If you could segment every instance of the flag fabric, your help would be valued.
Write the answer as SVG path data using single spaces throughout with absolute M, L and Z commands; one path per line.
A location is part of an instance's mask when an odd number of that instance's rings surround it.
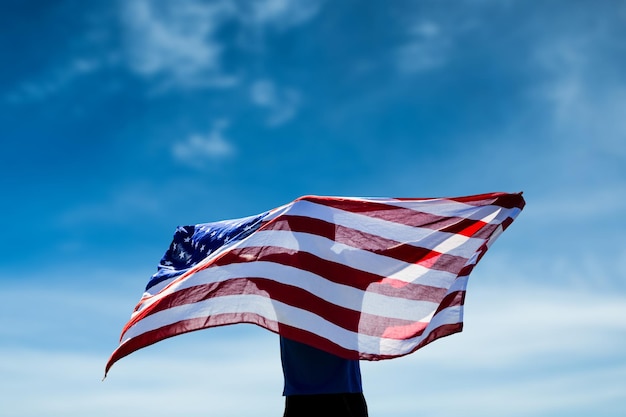
M 407 355 L 435 340 L 462 330 L 465 293 L 469 274 L 499 235 L 513 222 L 526 204 L 521 193 L 490 193 L 472 196 L 448 198 L 368 198 L 305 196 L 285 205 L 258 215 L 234 220 L 178 227 L 171 243 L 121 335 L 119 344 L 106 365 L 105 375 L 116 361 L 137 350 L 167 338 L 196 330 L 237 323 L 252 323 L 289 338 L 349 359 L 379 360 Z

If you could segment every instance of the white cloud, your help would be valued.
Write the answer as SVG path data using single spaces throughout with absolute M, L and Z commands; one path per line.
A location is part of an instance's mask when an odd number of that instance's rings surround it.
M 222 416 L 261 415 L 278 415 L 282 407 L 282 380 L 277 336 L 252 325 L 229 326 L 180 336 L 143 349 L 117 362 L 105 381 L 101 382 L 106 361 L 117 345 L 119 335 L 141 293 L 141 287 L 132 289 L 132 273 L 112 270 L 90 272 L 90 279 L 102 283 L 106 293 L 94 283 L 82 292 L 71 287 L 57 288 L 53 285 L 9 285 L 5 290 L 6 301 L 0 305 L 0 335 L 3 342 L 0 348 L 0 389 L 3 393 L 2 410 L 7 415 L 19 417 L 57 416 L 70 417 L 151 414 L 157 416 L 213 414 Z M 50 284 L 69 277 L 60 274 L 47 277 Z M 115 292 L 103 283 L 107 280 L 114 283 Z M 22 283 L 31 281 L 26 276 Z
M 300 95 L 296 90 L 287 88 L 285 89 L 279 89 L 272 81 L 266 80 L 259 80 L 252 84 L 250 91 L 250 95 L 252 103 L 267 110 L 268 111 L 267 124 L 271 126 L 279 126 L 289 121 L 294 117 L 301 102 Z
M 443 9 L 438 6 L 424 4 L 424 8 L 404 16 L 404 23 L 401 27 L 404 33 L 405 40 L 393 50 L 393 62 L 400 73 L 407 74 L 416 74 L 437 69 L 447 65 L 450 60 L 454 58 L 453 54 L 463 36 L 482 27 L 483 18 L 479 13 L 485 11 L 485 5 L 469 5 L 464 2 L 459 2 L 458 7 Z
M 431 365 L 422 361 L 418 363 L 404 362 L 404 369 L 395 370 L 396 375 L 411 375 L 400 379 L 393 379 L 394 375 L 382 372 L 371 375 L 372 379 L 387 382 L 387 387 L 376 387 L 368 398 L 372 415 L 392 415 L 402 417 L 410 417 L 421 414 L 437 417 L 460 415 L 471 417 L 512 416 L 556 416 L 565 415 L 579 417 L 589 416 L 616 417 L 623 415 L 626 405 L 623 400 L 625 391 L 621 382 L 626 375 L 626 366 L 619 364 L 584 370 L 577 369 L 556 371 L 548 369 L 543 372 L 530 375 L 521 375 L 510 368 L 503 368 L 496 373 L 476 369 L 473 373 L 438 368 L 436 363 Z M 523 368 L 525 364 L 521 362 L 517 368 Z M 471 361 L 471 354 L 464 359 Z
M 127 57 L 130 69 L 143 76 L 164 78 L 164 83 L 160 88 L 183 87 L 230 87 L 238 82 L 234 76 L 223 74 L 221 59 L 224 46 L 215 39 L 215 34 L 222 24 L 233 16 L 234 10 L 231 2 L 223 1 L 206 3 L 187 0 L 174 3 L 155 3 L 144 0 L 123 1 L 123 14 L 126 32 Z
M 600 416 L 618 417 L 626 410 L 626 362 L 623 353 L 626 348 L 626 300 L 623 295 L 577 291 L 564 287 L 529 286 L 524 284 L 490 287 L 475 283 L 470 286 L 467 300 L 464 332 L 438 340 L 412 355 L 388 361 L 362 363 L 365 393 L 372 415 L 409 417 L 421 413 L 438 417 L 453 415 L 486 416 L 568 415 L 574 417 Z M 10 416 L 32 417 L 44 415 L 51 417 L 100 416 L 142 414 L 161 416 L 171 415 L 173 410 L 186 415 L 213 414 L 223 416 L 280 415 L 282 408 L 282 378 L 277 336 L 252 325 L 227 326 L 175 337 L 136 352 L 116 363 L 104 382 L 100 382 L 105 364 L 123 324 L 119 318 L 129 316 L 133 303 L 126 306 L 110 291 L 104 296 L 98 291 L 83 292 L 35 290 L 27 286 L 14 286 L 8 293 L 6 311 L 16 311 L 17 306 L 36 305 L 42 312 L 55 307 L 53 315 L 28 314 L 3 322 L 3 345 L 0 349 L 0 388 L 4 394 L 2 410 Z M 35 345 L 23 346 L 11 339 L 10 325 L 37 330 L 50 326 L 54 330 L 43 334 Z M 93 339 L 96 351 L 77 350 L 74 345 L 78 337 Z M 61 294 L 61 303 L 53 301 Z
M 323 1 L 319 0 L 264 0 L 251 3 L 251 13 L 241 13 L 242 20 L 248 20 L 258 24 L 264 25 L 269 24 L 277 27 L 283 29 L 302 24 L 316 16 L 320 9 Z M 239 6 L 247 4 L 239 2 Z
M 588 416 L 590 411 L 599 416 L 617 416 L 626 409 L 626 387 L 620 382 L 626 378 L 626 363 L 622 353 L 626 347 L 626 325 L 622 319 L 626 313 L 626 299 L 621 295 L 584 292 L 562 288 L 531 287 L 521 284 L 489 289 L 475 284 L 469 289 L 466 303 L 465 326 L 463 333 L 444 338 L 405 358 L 377 363 L 364 363 L 363 371 L 372 413 L 412 417 L 418 411 L 433 416 L 446 416 L 458 414 L 469 416 L 500 416 L 555 415 Z
M 120 361 L 110 372 L 106 380 L 102 381 L 104 365 L 110 352 L 73 352 L 70 347 L 67 351 L 32 349 L 0 349 L 0 373 L 4 376 L 0 381 L 0 388 L 3 392 L 3 412 L 16 417 L 56 416 L 61 417 L 147 415 L 159 416 L 184 415 L 217 415 L 221 416 L 266 415 L 279 415 L 282 410 L 282 386 L 277 337 L 269 334 L 243 339 L 238 343 L 223 339 L 224 333 L 215 328 L 215 341 L 185 335 L 189 343 L 170 342 L 178 349 L 146 349 Z
M 121 69 L 132 73 L 144 79 L 150 84 L 152 93 L 161 93 L 180 89 L 231 88 L 240 84 L 248 69 L 243 67 L 225 68 L 224 55 L 240 47 L 244 52 L 252 45 L 260 45 L 262 50 L 268 29 L 287 30 L 310 21 L 319 13 L 323 0 L 266 0 L 255 2 L 232 0 L 219 0 L 208 2 L 196 0 L 182 0 L 175 2 L 152 2 L 148 0 L 119 1 L 122 33 L 122 48 L 106 43 L 111 39 L 102 34 L 102 20 L 107 25 L 112 23 L 107 15 L 102 15 L 83 36 L 79 43 L 81 54 L 73 53 L 61 59 L 59 64 L 33 78 L 24 81 L 3 96 L 6 101 L 15 104 L 43 100 L 62 91 L 86 75 L 107 69 Z M 292 90 L 281 91 L 280 99 L 288 102 L 280 107 L 274 105 L 268 123 L 277 126 L 292 117 L 293 109 L 298 103 L 299 95 Z M 220 39 L 220 33 L 228 26 L 234 31 L 228 38 Z
M 233 156 L 236 152 L 235 147 L 223 136 L 223 131 L 228 125 L 228 121 L 224 120 L 216 121 L 211 131 L 206 135 L 193 134 L 184 141 L 175 143 L 172 149 L 173 155 L 177 160 L 198 168 L 204 167 L 207 161 L 214 161 Z
M 205 2 L 194 0 L 182 0 L 175 3 L 156 3 L 145 0 L 123 1 L 123 17 L 128 64 L 131 70 L 144 77 L 161 80 L 160 91 L 175 88 L 232 87 L 239 83 L 239 76 L 223 70 L 223 56 L 226 50 L 237 46 L 234 40 L 238 35 L 226 40 L 218 40 L 218 32 L 231 22 L 241 24 L 238 30 L 254 44 L 262 44 L 266 27 L 285 29 L 305 23 L 318 13 L 321 2 L 317 0 L 300 1 L 290 0 L 266 0 L 252 3 L 232 0 Z M 245 72 L 242 67 L 234 72 Z

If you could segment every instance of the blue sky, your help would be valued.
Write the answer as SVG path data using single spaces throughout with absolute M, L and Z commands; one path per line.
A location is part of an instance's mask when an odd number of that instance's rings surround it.
M 321 0 L 199 1 L 3 1 L 0 7 L 0 184 L 3 191 L 0 272 L 0 403 L 6 416 L 165 415 L 274 416 L 282 413 L 282 380 L 276 335 L 253 326 L 238 325 L 181 336 L 140 351 L 117 363 L 102 383 L 103 368 L 130 313 L 178 226 L 257 214 L 306 194 L 361 196 L 426 197 L 464 195 L 495 191 L 524 192 L 527 207 L 476 268 L 469 283 L 464 332 L 441 340 L 407 357 L 376 363 L 363 363 L 364 387 L 372 416 L 566 416 L 622 416 L 626 411 L 626 222 L 626 33 L 625 1 L 325 1 Z

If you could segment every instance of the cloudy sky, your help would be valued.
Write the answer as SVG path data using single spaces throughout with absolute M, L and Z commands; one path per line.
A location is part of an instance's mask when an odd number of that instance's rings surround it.
M 2 191 L 0 260 L 0 401 L 4 415 L 18 417 L 150 416 L 281 416 L 282 384 L 277 335 L 247 324 L 187 334 L 147 348 L 119 361 L 102 383 L 104 366 L 147 281 L 170 242 L 175 226 L 253 215 L 307 194 L 359 196 L 420 197 L 454 196 L 496 191 L 523 192 L 528 206 L 475 269 L 468 289 L 464 332 L 442 339 L 407 357 L 363 365 L 364 387 L 372 416 L 464 416 L 613 417 L 626 415 L 626 240 L 626 106 L 626 1 L 419 0 L 407 1 L 306 0 L 50 1 L 3 0 L 0 6 L 0 184 Z

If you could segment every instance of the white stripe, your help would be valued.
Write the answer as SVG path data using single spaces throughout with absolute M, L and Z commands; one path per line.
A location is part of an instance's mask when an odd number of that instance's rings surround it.
M 448 294 L 459 291 L 464 291 L 466 290 L 469 278 L 469 275 L 464 275 L 466 276 L 461 276 L 456 279 L 449 288 L 447 292 Z
M 259 262 L 252 266 L 245 264 L 236 264 L 204 270 L 190 277 L 190 282 L 184 281 L 184 288 L 212 282 L 220 282 L 233 277 L 247 277 L 250 271 L 259 277 L 272 276 L 275 281 L 291 285 L 297 284 L 302 288 L 328 301 L 357 311 L 382 317 L 389 317 L 417 322 L 427 322 L 438 306 L 437 303 L 396 298 L 374 293 L 364 292 L 351 287 L 331 283 L 313 274 L 295 268 L 264 262 Z M 256 295 L 248 295 L 234 296 L 230 295 L 218 297 L 197 303 L 179 306 L 155 313 L 141 320 L 124 334 L 124 338 L 130 337 L 138 331 L 142 333 L 189 318 L 201 317 L 228 312 L 254 311 L 254 305 L 262 301 L 270 306 L 278 301 Z M 455 280 L 448 292 L 465 290 L 467 283 L 467 276 Z M 236 300 L 232 311 L 222 310 L 227 307 L 216 299 Z M 272 316 L 266 315 L 271 321 L 276 319 Z M 210 310 L 215 305 L 218 310 Z
M 211 260 L 225 252 L 235 247 L 237 247 L 241 240 L 232 240 L 215 249 L 216 250 L 202 260 L 198 265 L 207 263 Z M 159 292 L 177 278 L 188 270 L 192 269 L 192 267 L 179 270 L 180 274 L 172 278 L 160 282 L 149 288 L 149 290 L 144 293 L 144 297 L 149 297 Z M 289 203 L 268 212 L 261 220 L 263 222 L 267 222 L 281 215 L 288 210 L 293 203 Z M 250 216 L 243 218 L 223 221 L 215 223 L 240 223 L 244 220 L 248 220 L 257 216 Z
M 491 236 L 487 242 L 487 247 L 490 248 L 491 246 L 503 232 L 504 230 L 502 226 L 503 225 L 499 225 Z
M 307 252 L 324 259 L 385 277 L 447 289 L 447 294 L 467 289 L 468 276 L 456 277 L 453 273 L 433 270 L 393 259 L 312 234 L 270 230 L 253 233 L 244 240 L 229 243 L 193 269 L 194 273 L 182 280 L 161 284 L 149 292 L 163 288 L 158 294 L 142 299 L 141 309 L 146 309 L 162 298 L 177 291 L 205 284 L 217 283 L 234 278 L 258 277 L 301 288 L 331 303 L 380 318 L 382 324 L 386 318 L 401 319 L 428 324 L 422 335 L 406 340 L 400 340 L 365 335 L 345 329 L 303 308 L 286 304 L 264 295 L 242 294 L 215 297 L 199 302 L 173 307 L 147 316 L 130 327 L 123 335 L 122 345 L 140 334 L 185 320 L 224 314 L 251 313 L 268 320 L 267 328 L 274 327 L 271 323 L 283 323 L 324 337 L 345 349 L 358 351 L 366 355 L 400 356 L 411 352 L 442 325 L 462 323 L 463 305 L 449 307 L 435 314 L 438 303 L 386 296 L 374 292 L 362 291 L 347 285 L 336 284 L 308 271 L 271 262 L 257 261 L 200 269 L 219 255 L 235 248 L 258 247 L 282 247 L 286 250 Z M 485 240 L 418 227 L 409 226 L 368 216 L 367 213 L 356 213 L 311 202 L 304 199 L 290 203 L 270 211 L 263 221 L 270 221 L 286 214 L 315 218 L 353 230 L 467 259 L 466 265 L 474 265 Z M 506 209 L 497 205 L 477 206 L 444 199 L 409 200 L 344 198 L 346 200 L 381 203 L 438 216 L 478 220 L 498 226 L 487 242 L 489 247 L 503 231 L 502 222 L 509 218 L 514 219 L 522 210 L 518 208 Z M 201 292 L 211 289 L 198 287 Z
M 294 250 L 303 250 L 302 242 L 308 243 L 306 251 L 337 263 L 337 257 L 315 252 L 311 247 L 320 248 L 327 244 L 337 254 L 348 250 L 350 262 L 343 260 L 344 264 L 360 270 L 359 265 L 366 265 L 370 262 L 381 265 L 377 270 L 367 269 L 373 273 L 404 281 L 445 288 L 455 276 L 443 271 L 434 271 L 418 265 L 404 263 L 395 259 L 387 258 L 382 262 L 375 259 L 382 256 L 343 244 L 306 234 L 284 231 L 259 231 L 241 241 L 234 241 L 222 247 L 200 263 L 205 264 L 230 249 L 241 247 L 266 246 L 279 246 Z M 399 241 L 405 240 L 408 244 L 419 241 L 421 247 L 448 254 L 467 258 L 475 255 L 476 250 L 484 243 L 483 239 L 470 238 L 452 233 L 441 232 L 408 226 L 347 212 L 307 201 L 298 201 L 294 204 L 286 205 L 272 211 L 264 220 L 266 221 L 288 212 L 293 215 L 302 215 L 306 213 L 311 217 L 331 222 L 360 231 L 381 236 L 388 239 Z M 166 287 L 172 280 L 168 280 L 153 286 L 144 296 L 152 296 Z M 488 206 L 492 209 L 485 214 L 492 217 L 495 212 L 500 219 L 504 213 L 496 206 Z M 398 267 L 396 272 L 389 272 L 391 267 Z M 314 244 L 307 240 L 317 240 Z
M 442 288 L 447 288 L 456 278 L 455 274 L 444 271 L 429 269 L 419 265 L 411 264 L 333 241 L 320 236 L 297 232 L 281 231 L 259 231 L 245 239 L 231 244 L 228 249 L 251 247 L 260 247 L 275 243 L 280 243 L 282 247 L 288 250 L 309 252 L 323 259 L 343 264 L 359 270 L 364 265 L 368 267 L 367 272 L 406 282 Z M 157 295 L 143 299 L 133 316 L 137 314 L 161 298 L 175 291 L 195 285 L 196 280 L 188 278 L 184 279 L 188 283 L 177 283 L 175 287 L 170 288 Z M 468 239 L 459 235 L 449 234 L 454 237 L 448 240 L 456 245 L 467 243 Z M 212 255 L 200 264 L 205 264 L 216 256 Z M 479 239 L 473 239 L 473 243 L 484 242 Z M 277 279 L 270 275 L 266 275 L 267 279 Z M 256 266 L 251 273 L 256 274 Z M 258 261 L 252 265 L 259 265 Z M 247 275 L 238 275 L 243 278 Z M 297 287 L 301 283 L 296 283 Z
M 487 215 L 486 213 L 494 212 L 498 210 L 502 210 L 506 216 L 515 217 L 522 211 L 518 207 L 506 208 L 496 205 L 491 205 L 477 206 L 445 199 L 432 199 L 430 200 L 415 201 L 407 200 L 392 200 L 380 201 L 385 204 L 396 207 L 399 207 L 422 213 L 445 217 L 456 217 L 474 220 L 483 220 Z
M 148 331 L 156 329 L 184 320 L 206 317 L 213 315 L 245 312 L 257 314 L 270 321 L 277 321 L 321 336 L 346 349 L 358 351 L 366 354 L 387 355 L 399 355 L 407 353 L 420 343 L 428 334 L 441 325 L 458 323 L 461 312 L 462 306 L 451 307 L 442 311 L 435 316 L 423 334 L 412 339 L 402 340 L 383 338 L 356 333 L 334 324 L 310 312 L 263 296 L 253 295 L 235 295 L 219 297 L 199 303 L 177 307 L 148 316 L 127 331 L 120 345 Z M 249 308 L 242 309 L 243 304 Z
M 443 325 L 462 323 L 462 319 L 463 305 L 455 306 L 444 309 L 435 315 L 423 333 L 416 337 L 402 340 L 392 339 L 380 339 L 380 345 L 378 349 L 381 354 L 394 356 L 398 356 L 406 354 L 412 351 L 437 328 Z M 369 351 L 375 350 L 372 346 L 361 346 Z
M 447 288 L 456 278 L 455 274 L 445 271 L 429 269 L 419 265 L 404 262 L 335 242 L 319 236 L 296 232 L 282 231 L 262 231 L 254 234 L 248 238 L 235 244 L 232 248 L 256 247 L 281 242 L 281 248 L 288 250 L 309 252 L 323 259 L 343 264 L 361 271 L 363 266 L 367 266 L 367 272 L 409 283 L 424 285 L 440 288 Z M 164 289 L 159 293 L 141 300 L 134 316 L 161 298 L 181 289 L 212 282 L 216 282 L 235 277 L 249 277 L 253 276 L 262 277 L 297 286 L 303 285 L 305 281 L 294 282 L 286 277 L 284 282 L 280 277 L 272 275 L 282 273 L 281 265 L 270 262 L 256 261 L 204 269 L 189 276 Z M 314 282 L 321 278 L 317 275 L 304 271 L 300 271 L 307 274 L 306 282 Z M 215 274 L 209 282 L 204 277 L 205 273 Z M 223 271 L 244 271 L 231 274 L 221 275 Z M 294 274 L 301 270 L 293 268 L 288 273 Z M 326 298 L 327 294 L 319 294 L 322 298 Z M 197 276 L 202 273 L 201 277 Z
M 287 250 L 307 252 L 323 259 L 351 267 L 357 270 L 361 270 L 381 276 L 400 280 L 405 282 L 445 288 L 456 278 L 455 274 L 445 271 L 430 269 L 420 265 L 409 263 L 333 241 L 321 236 L 298 232 L 282 231 L 262 231 L 241 242 L 240 247 L 257 247 L 269 245 L 278 246 Z
M 445 288 L 457 277 L 453 274 L 445 271 L 434 270 L 418 265 L 408 263 L 336 242 L 323 237 L 299 232 L 275 231 L 258 231 L 246 239 L 232 244 L 228 249 L 252 247 L 274 246 L 278 245 L 287 250 L 309 252 L 323 259 L 343 264 L 361 271 L 363 266 L 368 266 L 367 272 L 406 282 L 431 286 Z M 176 290 L 172 288 L 166 288 L 159 293 L 143 299 L 137 313 L 145 308 L 160 298 Z M 213 259 L 212 255 L 200 263 L 197 268 Z M 187 276 L 186 281 L 191 278 Z
M 234 313 L 253 312 L 261 315 L 270 320 L 277 320 L 272 305 L 272 300 L 266 297 L 258 295 L 231 295 L 213 298 L 200 302 L 173 307 L 166 310 L 160 311 L 144 318 L 128 329 L 123 335 L 122 340 L 123 342 L 142 334 L 165 326 L 174 324 L 180 321 L 227 313 Z M 249 306 L 243 310 L 242 306 Z
M 407 353 L 420 343 L 436 328 L 442 325 L 458 323 L 462 310 L 462 306 L 451 307 L 443 310 L 436 315 L 421 335 L 407 340 L 402 340 L 372 336 L 353 332 L 336 325 L 306 310 L 297 308 L 281 303 L 276 303 L 278 316 L 282 318 L 281 322 L 321 336 L 346 349 L 358 351 L 367 354 L 397 355 Z
M 388 239 L 422 248 L 433 249 L 437 247 L 440 252 L 456 256 L 468 258 L 485 240 L 462 236 L 452 233 L 438 231 L 426 228 L 415 227 L 372 217 L 362 214 L 345 211 L 305 201 L 297 201 L 287 214 L 319 219 L 331 223 Z
M 353 287 L 334 283 L 310 272 L 293 267 L 269 262 L 261 262 L 233 264 L 205 269 L 194 274 L 168 289 L 167 294 L 186 289 L 203 285 L 222 282 L 230 279 L 254 277 L 263 278 L 284 284 L 301 288 L 320 298 L 339 306 L 377 316 L 416 321 L 422 320 L 434 311 L 439 304 L 427 301 L 404 299 L 371 292 L 363 291 Z M 173 308 L 152 314 L 143 320 L 155 315 L 159 315 L 177 308 Z M 155 299 L 160 299 L 165 295 L 160 293 Z M 201 305 L 205 301 L 194 304 Z

